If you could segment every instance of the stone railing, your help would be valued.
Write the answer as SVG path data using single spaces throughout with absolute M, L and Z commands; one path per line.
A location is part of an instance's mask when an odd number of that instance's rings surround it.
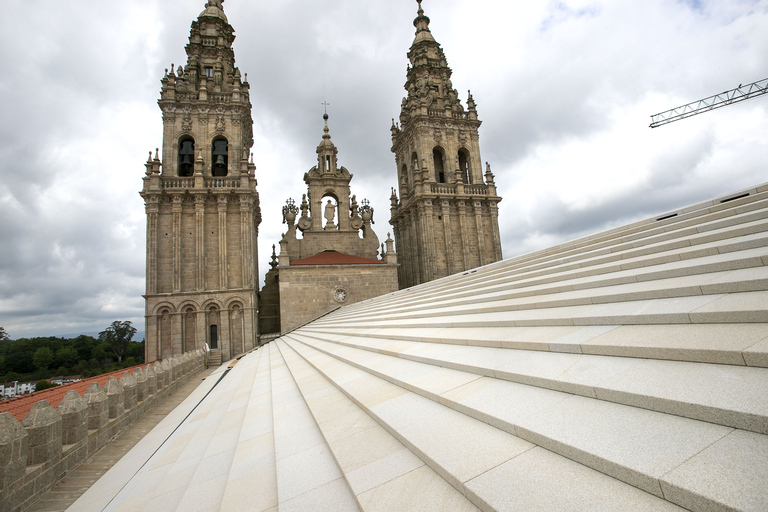
M 81 397 L 75 389 L 67 392 L 55 410 L 46 400 L 37 401 L 21 422 L 8 412 L 0 413 L 0 512 L 17 512 L 30 507 L 69 471 L 89 458 L 117 434 L 193 375 L 204 369 L 204 356 L 201 350 L 138 367 L 131 373 L 125 371 L 119 378 L 110 377 L 102 388 L 94 381 Z
M 180 178 L 165 178 L 161 180 L 161 186 L 163 189 L 178 188 L 194 188 L 194 178 Z
M 236 188 L 240 187 L 240 178 L 232 177 L 215 177 L 211 178 L 205 178 L 205 186 L 211 188 Z
M 430 190 L 432 194 L 447 194 L 451 195 L 454 194 L 477 195 L 488 195 L 488 189 L 487 185 L 481 184 L 456 184 L 430 183 Z

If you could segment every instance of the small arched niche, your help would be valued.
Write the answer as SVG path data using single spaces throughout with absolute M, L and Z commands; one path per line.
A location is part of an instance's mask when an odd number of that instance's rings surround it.
M 435 147 L 433 150 L 433 157 L 435 173 L 435 178 L 436 182 L 445 184 L 446 180 L 444 168 L 444 155 L 441 147 Z
M 467 184 L 471 184 L 471 175 L 469 166 L 470 158 L 469 153 L 465 148 L 461 148 L 458 153 L 459 168 L 461 175 L 463 183 Z
M 210 349 L 218 349 L 218 338 L 219 312 L 217 306 L 209 306 L 207 313 L 208 337 L 208 341 Z

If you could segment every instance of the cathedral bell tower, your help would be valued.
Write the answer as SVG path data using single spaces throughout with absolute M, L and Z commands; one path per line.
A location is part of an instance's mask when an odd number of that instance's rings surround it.
M 258 226 L 261 220 L 254 165 L 250 151 L 253 141 L 249 85 L 236 66 L 232 46 L 235 36 L 222 7 L 222 0 L 210 0 L 191 26 L 186 65 L 166 70 L 158 103 L 163 115 L 162 162 L 157 152 L 147 160 L 142 194 L 147 216 L 146 311 L 145 355 L 147 362 L 210 346 L 212 364 L 227 360 L 254 347 L 257 342 L 257 293 L 258 289 L 257 242 Z
M 408 55 L 410 61 L 405 87 L 409 94 L 402 101 L 399 123 L 393 122 L 391 130 L 397 168 L 399 199 L 396 190 L 392 190 L 390 223 L 393 227 L 400 266 L 398 277 L 401 289 L 500 260 L 502 256 L 498 222 L 498 196 L 490 166 L 486 164 L 484 174 L 480 154 L 478 129 L 480 125 L 474 100 L 470 92 L 464 109 L 450 80 L 452 72 L 448 65 L 443 51 L 428 29 L 430 21 L 421 7 L 421 0 L 417 0 L 419 4 L 418 14 L 414 22 L 416 34 Z

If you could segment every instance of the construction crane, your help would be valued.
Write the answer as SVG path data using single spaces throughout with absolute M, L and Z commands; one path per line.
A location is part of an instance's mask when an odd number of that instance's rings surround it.
M 745 85 L 740 84 L 737 88 L 684 105 L 652 116 L 651 128 L 655 128 L 675 121 L 683 119 L 718 108 L 746 100 L 768 93 L 768 79 L 764 79 L 753 83 Z

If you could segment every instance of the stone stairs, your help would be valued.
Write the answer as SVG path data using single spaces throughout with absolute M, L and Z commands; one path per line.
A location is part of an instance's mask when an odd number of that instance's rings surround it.
M 164 447 L 144 447 L 150 461 L 112 502 L 114 506 L 136 507 L 128 490 L 146 486 L 153 495 L 141 504 L 174 508 L 237 510 L 323 510 L 708 511 L 768 511 L 768 184 L 636 223 L 345 307 L 272 341 L 239 360 Z M 156 481 L 172 482 L 160 495 Z

